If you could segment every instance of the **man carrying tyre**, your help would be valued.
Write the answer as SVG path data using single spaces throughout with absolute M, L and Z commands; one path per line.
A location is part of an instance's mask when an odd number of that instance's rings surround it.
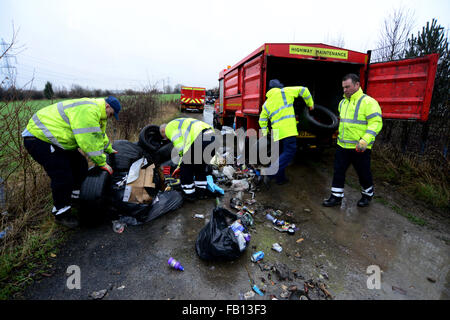
M 79 225 L 78 220 L 72 212 L 72 200 L 79 198 L 81 184 L 86 176 L 88 168 L 87 159 L 78 151 L 78 147 L 98 166 L 112 175 L 112 169 L 106 162 L 106 153 L 117 153 L 113 150 L 106 133 L 107 119 L 113 116 L 117 119 L 121 108 L 120 102 L 113 95 L 106 98 L 96 99 L 85 98 L 62 101 L 43 108 L 36 112 L 30 120 L 22 134 L 25 147 L 34 160 L 43 166 L 51 180 L 52 193 L 54 206 L 52 210 L 56 222 L 73 229 Z
M 314 101 L 307 87 L 299 86 L 284 87 L 282 83 L 277 79 L 273 79 L 269 81 L 269 89 L 266 95 L 267 99 L 263 105 L 259 120 L 259 124 L 265 137 L 268 133 L 268 124 L 270 120 L 272 131 L 272 137 L 275 142 L 280 140 L 282 150 L 279 158 L 276 162 L 271 164 L 271 167 L 266 171 L 274 172 L 278 166 L 277 174 L 270 176 L 266 174 L 264 177 L 264 182 L 268 188 L 270 179 L 275 179 L 277 184 L 281 185 L 289 182 L 285 175 L 285 169 L 294 157 L 297 149 L 296 138 L 298 135 L 297 124 L 293 102 L 297 97 L 301 97 L 312 111 L 314 107 Z M 264 176 L 264 172 L 260 173 Z
M 198 198 L 206 198 L 208 194 L 206 173 L 211 154 L 209 155 L 204 154 L 206 147 L 215 140 L 213 127 L 205 122 L 192 118 L 178 118 L 160 126 L 160 133 L 163 138 L 172 141 L 175 149 L 179 151 L 180 161 L 179 160 L 180 176 L 180 180 L 184 198 L 189 201 L 194 201 Z
M 372 176 L 370 167 L 371 151 L 376 136 L 382 128 L 382 114 L 381 109 L 377 101 L 364 93 L 360 87 L 360 82 L 359 77 L 355 74 L 347 74 L 342 81 L 342 85 L 344 93 L 344 97 L 339 104 L 338 109 L 340 116 L 339 132 L 337 140 L 338 145 L 336 150 L 334 164 L 334 172 L 330 197 L 322 202 L 324 206 L 329 207 L 340 205 L 344 196 L 344 192 L 345 174 L 351 163 L 358 174 L 360 184 L 362 188 L 362 196 L 357 205 L 360 207 L 365 207 L 369 205 L 374 193 Z

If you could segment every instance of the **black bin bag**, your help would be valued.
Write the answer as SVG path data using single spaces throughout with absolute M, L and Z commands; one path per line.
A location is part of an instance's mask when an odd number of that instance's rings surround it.
M 217 206 L 212 212 L 210 220 L 201 231 L 200 231 L 196 241 L 196 251 L 199 257 L 204 260 L 233 260 L 239 257 L 244 251 L 240 251 L 237 239 L 232 230 L 229 226 L 237 219 L 237 216 L 226 209 Z

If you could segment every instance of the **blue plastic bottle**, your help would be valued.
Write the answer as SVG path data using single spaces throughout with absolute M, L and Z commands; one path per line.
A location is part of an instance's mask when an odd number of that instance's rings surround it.
M 176 260 L 174 258 L 170 257 L 168 261 L 169 266 L 173 267 L 174 269 L 184 271 L 184 267 Z

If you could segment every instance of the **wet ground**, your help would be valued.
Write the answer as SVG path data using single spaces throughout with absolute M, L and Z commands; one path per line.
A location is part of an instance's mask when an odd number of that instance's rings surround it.
M 289 184 L 281 186 L 276 185 L 256 193 L 257 209 L 250 245 L 240 258 L 231 262 L 207 262 L 200 260 L 195 251 L 195 243 L 198 233 L 208 221 L 216 201 L 210 199 L 184 204 L 181 208 L 142 226 L 128 226 L 122 234 L 114 233 L 110 224 L 91 229 L 80 229 L 72 235 L 55 259 L 53 274 L 31 285 L 25 293 L 24 299 L 88 299 L 91 292 L 108 289 L 104 300 L 115 299 L 216 299 L 225 300 L 242 298 L 244 293 L 251 291 L 249 274 L 258 286 L 267 290 L 264 296 L 255 295 L 251 300 L 270 299 L 272 295 L 282 300 L 282 293 L 292 284 L 303 290 L 305 281 L 312 279 L 314 283 L 323 283 L 333 299 L 450 299 L 449 225 L 439 223 L 439 228 L 421 227 L 395 212 L 386 202 L 396 200 L 382 187 L 369 208 L 357 208 L 356 203 L 360 198 L 359 190 L 346 186 L 346 198 L 340 208 L 326 208 L 321 206 L 322 200 L 328 196 L 332 170 L 327 161 L 297 161 L 288 168 Z M 282 210 L 287 220 L 295 223 L 298 229 L 293 236 L 274 230 L 272 224 L 265 219 L 263 209 L 269 207 Z M 71 265 L 79 266 L 81 273 L 81 289 L 68 289 L 66 270 Z M 369 289 L 367 268 L 374 265 L 381 269 L 381 289 Z M 292 273 L 291 280 L 279 280 L 276 272 L 263 269 L 278 264 L 285 265 Z M 178 271 L 168 268 L 167 261 L 170 256 L 181 262 L 186 270 Z M 251 253 L 264 250 L 265 258 L 257 264 L 250 261 Z M 222 203 L 229 209 L 229 199 L 235 194 L 230 191 L 225 194 Z M 284 248 L 280 254 L 270 248 L 275 241 Z M 310 294 L 311 299 L 325 298 L 323 294 Z M 427 214 L 427 210 L 422 208 L 406 208 Z M 204 214 L 206 219 L 193 218 L 194 214 Z M 252 198 L 249 193 L 244 193 L 244 199 Z M 199 118 L 202 114 L 186 114 Z

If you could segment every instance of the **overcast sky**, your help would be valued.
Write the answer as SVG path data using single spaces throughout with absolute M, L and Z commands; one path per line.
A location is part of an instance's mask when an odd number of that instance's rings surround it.
M 218 73 L 228 65 L 234 64 L 265 43 L 329 43 L 343 38 L 346 49 L 364 52 L 377 47 L 377 42 L 384 18 L 396 8 L 402 6 L 411 10 L 415 18 L 414 35 L 433 17 L 448 30 L 450 26 L 450 0 L 427 0 L 323 1 L 277 0 L 273 1 L 221 0 L 161 0 L 157 1 L 119 0 L 0 0 L 0 41 L 10 42 L 12 33 L 12 23 L 18 32 L 18 46 L 24 46 L 16 61 L 9 58 L 9 64 L 17 67 L 17 85 L 22 86 L 34 77 L 33 87 L 41 90 L 47 80 L 55 87 L 65 86 L 69 89 L 73 83 L 86 87 L 117 90 L 128 88 L 139 89 L 150 85 L 160 87 L 168 83 L 172 86 L 179 84 L 212 88 L 218 86 Z

